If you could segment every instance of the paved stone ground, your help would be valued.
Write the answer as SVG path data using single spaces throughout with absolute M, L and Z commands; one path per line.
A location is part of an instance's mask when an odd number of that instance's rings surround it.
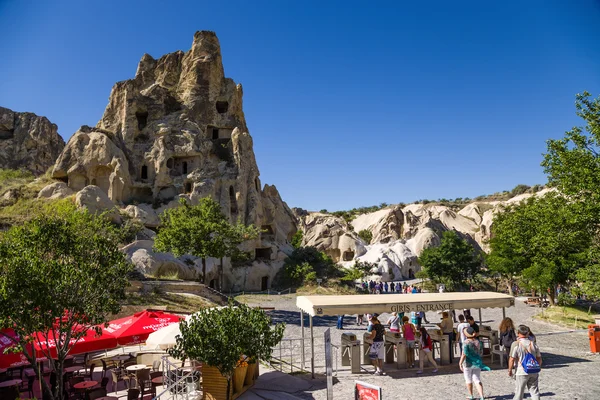
M 573 333 L 544 335 L 553 332 L 563 332 L 567 329 L 531 319 L 540 309 L 525 306 L 519 299 L 514 307 L 507 310 L 507 315 L 517 324 L 528 324 L 537 337 L 544 363 L 539 382 L 542 398 L 555 399 L 578 399 L 593 400 L 600 399 L 600 355 L 590 353 L 587 333 Z M 361 380 L 382 387 L 384 399 L 464 399 L 466 395 L 463 376 L 456 364 L 441 367 L 438 373 L 432 373 L 429 367 L 421 377 L 416 375 L 416 369 L 397 370 L 392 366 L 386 368 L 387 376 L 375 376 L 370 373 L 350 374 L 348 367 L 339 367 L 337 375 L 334 379 L 334 398 L 339 399 L 353 399 L 353 380 Z M 333 345 L 340 345 L 340 331 L 336 330 L 336 317 L 314 317 L 316 344 L 315 355 L 318 375 L 314 381 L 309 374 L 299 374 L 286 385 L 286 392 L 300 399 L 326 399 L 325 380 L 323 374 L 324 354 L 322 342 L 323 332 L 331 327 Z M 295 305 L 295 295 L 281 296 L 261 296 L 246 298 L 250 304 L 274 308 L 271 313 L 277 322 L 287 322 L 285 338 L 300 338 L 301 334 L 299 312 Z M 490 366 L 490 359 L 486 357 L 485 361 L 493 370 L 481 374 L 486 398 L 500 400 L 513 399 L 514 382 L 500 366 L 498 362 Z M 496 329 L 502 317 L 501 309 L 482 310 L 483 323 Z M 353 317 L 347 316 L 344 331 L 354 332 L 361 340 L 367 326 L 356 326 Z M 292 398 L 280 392 L 281 397 L 265 386 L 260 397 L 268 399 Z M 428 312 L 427 319 L 431 322 L 439 322 L 439 314 Z M 306 348 L 308 367 L 310 364 L 310 349 Z M 388 316 L 384 314 L 381 319 L 384 323 Z M 477 319 L 477 310 L 472 311 Z M 365 366 L 370 372 L 374 368 Z

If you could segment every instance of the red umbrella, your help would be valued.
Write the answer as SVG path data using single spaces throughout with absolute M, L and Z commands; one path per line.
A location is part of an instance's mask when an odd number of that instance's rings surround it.
M 109 333 L 101 331 L 101 335 L 98 335 L 94 329 L 90 328 L 85 332 L 85 336 L 78 339 L 71 338 L 69 342 L 73 345 L 68 353 L 72 355 L 114 348 L 118 345 L 116 337 Z M 33 335 L 35 348 L 38 352 L 50 350 L 50 354 L 53 358 L 57 357 L 55 338 L 52 332 L 50 332 L 47 341 L 42 333 L 39 332 Z
M 29 361 L 27 360 L 25 356 L 22 352 L 14 353 L 4 353 L 5 350 L 13 347 L 14 343 L 12 340 L 7 337 L 8 336 L 15 339 L 18 339 L 18 335 L 14 331 L 13 329 L 5 329 L 0 332 L 0 368 L 5 368 L 16 367 L 25 365 L 29 365 Z
M 103 328 L 103 331 L 113 335 L 117 338 L 119 345 L 132 345 L 145 342 L 149 334 L 154 332 L 159 329 L 174 323 L 179 323 L 182 317 L 172 314 L 165 313 L 161 311 L 151 311 L 145 310 L 128 317 L 121 318 L 110 322 L 108 327 Z

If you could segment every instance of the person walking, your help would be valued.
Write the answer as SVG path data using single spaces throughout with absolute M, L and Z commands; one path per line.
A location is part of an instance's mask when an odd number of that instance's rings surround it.
M 507 358 L 508 359 L 511 346 L 513 342 L 517 340 L 517 336 L 515 332 L 514 324 L 511 318 L 505 317 L 501 322 L 499 326 L 499 339 L 500 345 L 502 345 Z
M 388 292 L 389 287 L 387 282 L 385 282 L 383 288 L 384 286 L 384 289 L 385 293 L 389 293 Z
M 441 322 L 437 324 L 442 331 L 443 335 L 447 336 L 449 343 L 449 362 L 452 363 L 453 361 L 453 348 L 454 326 L 452 321 L 449 317 L 449 313 L 445 310 L 442 314 L 442 318 Z
M 356 324 L 360 326 L 362 326 L 363 322 L 364 314 L 357 314 L 356 320 Z
M 376 368 L 375 375 L 385 375 L 385 372 L 383 370 L 383 363 L 385 351 L 384 343 L 384 339 L 385 329 L 378 319 L 378 314 L 373 314 L 371 318 L 372 325 L 369 326 L 367 331 L 371 333 L 370 337 L 373 341 L 369 351 L 369 357 L 373 363 Z
M 343 321 L 344 315 L 338 315 L 337 324 L 337 329 L 343 329 Z
M 400 332 L 400 320 L 398 316 L 397 312 L 393 312 L 387 322 L 387 326 L 388 324 L 391 332 Z
M 395 284 L 392 282 L 391 281 L 389 288 L 391 293 L 393 294 L 395 290 Z
M 482 351 L 482 346 L 480 341 L 475 338 L 475 331 L 471 326 L 465 329 L 466 340 L 463 345 L 462 354 L 459 363 L 460 370 L 463 372 L 470 400 L 474 400 L 473 391 L 473 384 L 475 384 L 480 399 L 484 400 L 483 387 L 480 377 L 481 370 L 489 371 L 491 369 L 484 365 L 481 357 Z
M 434 373 L 438 371 L 438 366 L 433 357 L 433 345 L 432 340 L 426 329 L 423 327 L 420 328 L 420 342 L 419 365 L 420 367 L 416 374 L 422 374 L 423 370 L 424 362 L 426 358 L 430 364 L 434 366 Z
M 540 400 L 540 396 L 538 384 L 539 377 L 539 373 L 542 363 L 541 353 L 537 345 L 530 338 L 530 329 L 524 325 L 518 326 L 518 339 L 511 345 L 509 362 L 508 363 L 508 375 L 512 377 L 516 368 L 515 381 L 515 393 L 514 400 L 522 400 L 524 396 L 525 388 L 529 391 L 532 400 Z
M 409 316 L 402 316 L 402 330 L 403 336 L 406 341 L 406 351 L 407 367 L 412 368 L 414 367 L 414 362 L 415 334 L 416 333 L 415 326 L 409 322 Z
M 465 321 L 465 316 L 461 314 L 458 318 L 459 318 L 459 323 L 457 327 L 457 339 L 459 342 L 459 350 L 462 355 L 462 349 L 463 345 L 466 340 L 466 337 L 465 330 L 470 327 L 469 323 Z
M 467 316 L 466 319 L 470 326 L 471 327 L 475 330 L 476 334 L 476 336 L 479 336 L 479 325 L 477 324 L 472 316 Z

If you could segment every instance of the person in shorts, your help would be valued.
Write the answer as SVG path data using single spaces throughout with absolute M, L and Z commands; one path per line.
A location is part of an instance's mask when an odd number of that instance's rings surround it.
M 463 345 L 467 338 L 465 332 L 466 329 L 470 327 L 469 323 L 465 321 L 465 316 L 461 314 L 460 316 L 459 314 L 459 323 L 457 327 L 457 341 L 458 339 L 460 345 L 459 347 L 461 355 L 462 353 L 462 349 Z
M 539 372 L 533 373 L 526 372 L 522 364 L 523 359 L 527 353 L 530 353 L 537 361 L 541 368 L 542 360 L 540 350 L 534 341 L 530 336 L 530 329 L 524 325 L 518 326 L 518 339 L 512 343 L 510 351 L 510 356 L 508 364 L 508 372 L 509 376 L 513 376 L 513 371 L 516 365 L 515 388 L 515 393 L 514 400 L 523 400 L 526 387 L 528 389 L 532 400 L 540 400 L 540 394 L 538 384 Z
M 415 333 L 416 332 L 415 327 L 412 323 L 409 322 L 409 316 L 402 316 L 402 330 L 403 336 L 406 341 L 406 351 L 407 367 L 412 368 L 414 367 L 414 363 Z
M 463 348 L 461 357 L 459 361 L 460 370 L 463 372 L 467 388 L 469 395 L 468 399 L 474 400 L 473 391 L 473 384 L 475 384 L 480 399 L 484 400 L 483 387 L 480 377 L 481 370 L 489 370 L 489 367 L 484 365 L 481 357 L 482 351 L 482 343 L 475 337 L 476 333 L 472 327 L 468 327 L 464 331 L 466 338 L 463 344 Z
M 371 333 L 370 337 L 373 341 L 369 351 L 369 357 L 372 361 L 376 368 L 375 375 L 385 375 L 383 368 L 383 363 L 385 351 L 384 340 L 385 329 L 378 319 L 378 314 L 373 314 L 371 318 L 372 324 L 368 327 L 367 331 Z

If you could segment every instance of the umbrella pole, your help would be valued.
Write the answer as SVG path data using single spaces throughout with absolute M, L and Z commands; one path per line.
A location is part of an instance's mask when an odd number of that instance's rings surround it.
M 505 307 L 502 307 L 502 311 L 503 319 L 507 318 L 506 317 L 506 312 Z
M 479 323 L 481 326 L 482 322 L 482 315 L 481 308 L 478 309 L 479 317 Z
M 302 368 L 305 368 L 305 340 L 304 323 L 304 319 L 303 312 L 301 309 L 300 313 L 301 323 L 301 331 L 302 343 L 301 341 L 302 355 L 301 360 L 302 364 Z
M 312 379 L 316 378 L 315 377 L 314 368 L 314 345 L 313 324 L 313 319 L 312 315 L 309 315 L 310 334 L 311 340 L 311 369 Z

